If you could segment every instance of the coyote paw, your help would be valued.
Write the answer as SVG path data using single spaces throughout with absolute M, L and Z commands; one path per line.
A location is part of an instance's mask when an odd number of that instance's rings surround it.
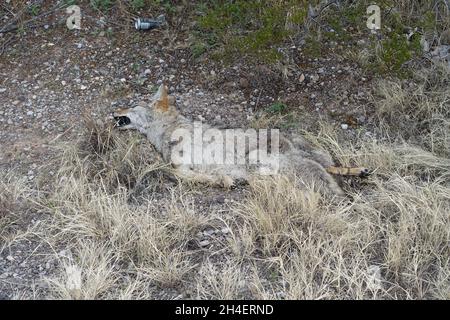
M 223 176 L 221 180 L 221 186 L 227 189 L 233 189 L 231 188 L 235 187 L 235 183 L 234 179 L 228 176 Z

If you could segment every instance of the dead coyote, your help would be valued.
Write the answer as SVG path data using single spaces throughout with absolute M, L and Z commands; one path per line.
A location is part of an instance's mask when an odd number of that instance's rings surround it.
M 275 130 L 271 130 L 269 139 L 266 130 L 258 135 L 254 129 L 219 129 L 190 121 L 177 111 L 173 97 L 169 96 L 165 85 L 161 85 L 150 103 L 144 106 L 140 105 L 133 108 L 115 110 L 113 116 L 116 126 L 121 129 L 134 129 L 146 135 L 148 139 L 162 156 L 165 161 L 171 164 L 176 175 L 182 178 L 229 188 L 239 181 L 248 181 L 254 174 L 294 174 L 301 183 L 313 185 L 317 190 L 333 195 L 341 195 L 344 193 L 330 174 L 363 176 L 368 174 L 367 169 L 357 168 L 335 167 L 329 154 L 310 145 L 300 135 L 290 139 L 274 134 Z

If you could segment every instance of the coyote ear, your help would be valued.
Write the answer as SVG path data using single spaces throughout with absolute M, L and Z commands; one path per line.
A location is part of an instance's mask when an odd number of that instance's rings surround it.
M 163 83 L 159 88 L 157 93 L 155 95 L 155 107 L 163 112 L 168 111 L 169 107 L 169 99 L 167 91 L 167 88 Z

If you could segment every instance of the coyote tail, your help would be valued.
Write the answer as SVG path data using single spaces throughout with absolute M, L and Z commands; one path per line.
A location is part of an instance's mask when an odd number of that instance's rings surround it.
M 331 166 L 327 168 L 326 167 L 326 171 L 331 174 L 335 175 L 346 176 L 355 176 L 364 177 L 369 176 L 370 172 L 367 168 L 361 167 L 339 167 Z

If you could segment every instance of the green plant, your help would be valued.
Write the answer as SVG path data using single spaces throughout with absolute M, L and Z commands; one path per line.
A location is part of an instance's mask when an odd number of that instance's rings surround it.
M 169 13 L 174 13 L 176 11 L 176 7 L 169 1 L 165 1 L 163 5 L 164 9 Z
M 207 51 L 207 45 L 204 43 L 199 41 L 194 43 L 193 43 L 190 48 L 192 54 L 194 58 L 198 58 L 199 57 Z
M 371 37 L 372 51 L 374 52 L 375 56 L 370 65 L 370 68 L 374 71 L 382 73 L 391 73 L 402 76 L 408 73 L 408 71 L 405 67 L 405 63 L 412 59 L 421 52 L 420 37 L 415 36 L 410 39 L 409 40 L 404 32 L 405 27 L 399 14 L 395 13 L 389 16 L 386 20 L 386 25 L 382 30 L 382 40 L 374 36 Z
M 220 46 L 223 50 L 223 56 L 250 56 L 264 61 L 273 62 L 280 59 L 281 55 L 278 51 L 277 46 L 286 40 L 294 31 L 285 28 L 287 23 L 298 25 L 303 23 L 307 13 L 307 1 L 278 1 L 272 0 L 250 1 L 236 0 L 238 1 L 215 1 L 198 20 L 198 25 L 203 36 L 213 37 L 218 40 Z M 204 12 L 205 8 L 203 5 L 200 10 Z
M 133 62 L 131 68 L 132 66 L 132 70 L 135 72 L 138 72 L 140 67 L 139 63 Z
M 384 64 L 388 71 L 399 71 L 402 67 L 404 63 L 408 61 L 412 58 L 414 53 L 420 48 L 420 44 L 418 38 L 414 38 L 414 40 L 410 43 L 404 35 L 394 34 L 392 36 L 382 41 L 382 47 L 381 58 Z
M 174 13 L 176 10 L 176 8 L 172 1 L 166 0 L 152 0 L 150 5 L 151 7 L 160 8 L 162 7 L 168 13 Z
M 273 114 L 280 113 L 284 112 L 287 108 L 287 107 L 284 103 L 280 102 L 276 102 L 266 109 L 267 112 Z
M 383 17 L 381 30 L 376 34 L 369 35 L 369 47 L 365 48 L 354 55 L 359 57 L 360 63 L 362 67 L 366 68 L 370 71 L 382 74 L 389 74 L 403 77 L 409 75 L 412 70 L 407 67 L 407 63 L 420 55 L 422 50 L 421 42 L 421 32 L 416 32 L 413 36 L 408 39 L 405 29 L 429 31 L 435 29 L 436 25 L 436 20 L 433 12 L 426 9 L 426 5 L 417 9 L 423 14 L 419 15 L 411 15 L 406 13 L 407 9 L 412 10 L 406 2 L 401 4 L 390 1 L 385 1 L 380 5 L 382 12 L 387 12 Z M 398 10 L 391 10 L 395 8 Z
M 76 4 L 76 0 L 64 0 L 63 3 L 65 3 L 63 4 L 67 6 L 74 5 Z
M 38 4 L 32 4 L 29 8 L 30 14 L 34 16 L 37 16 L 39 13 L 40 9 L 40 5 Z
M 146 1 L 144 0 L 131 0 L 131 6 L 133 9 L 133 10 L 137 11 L 143 9 L 145 7 Z
M 427 11 L 422 17 L 419 23 L 422 28 L 426 31 L 433 30 L 436 26 L 436 22 L 437 24 L 436 18 L 434 12 L 430 11 Z
M 320 36 L 317 34 L 315 37 L 314 35 L 306 37 L 304 47 L 303 45 L 303 50 L 306 55 L 312 57 L 318 57 L 321 55 L 322 51 L 322 45 L 320 40 Z
M 106 29 L 105 33 L 106 37 L 111 38 L 113 37 L 113 29 L 110 27 Z
M 208 8 L 207 4 L 203 2 L 200 2 L 196 4 L 196 10 L 197 12 L 203 14 L 201 13 L 205 13 L 208 9 Z
M 113 5 L 114 4 L 114 0 L 91 0 L 91 4 L 94 8 L 102 11 L 106 11 L 110 9 Z

